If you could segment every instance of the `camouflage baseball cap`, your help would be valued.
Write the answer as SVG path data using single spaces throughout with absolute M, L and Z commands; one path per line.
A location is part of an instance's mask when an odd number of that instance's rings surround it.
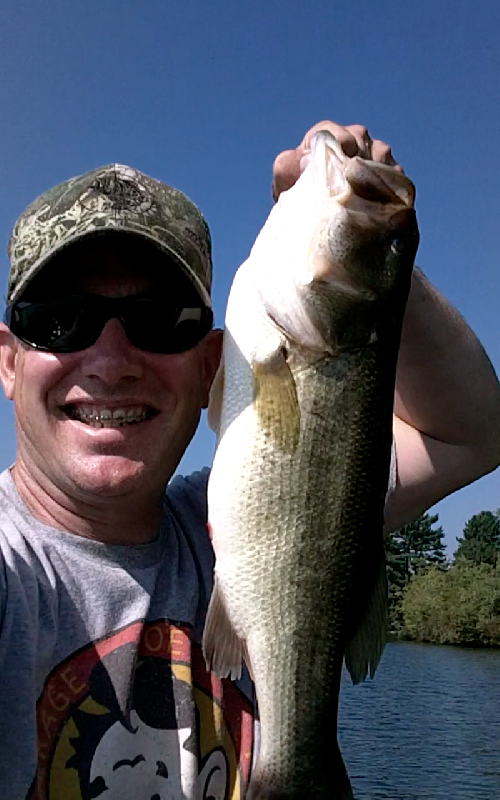
M 15 224 L 8 245 L 10 268 L 7 296 L 8 305 L 15 301 L 47 262 L 63 248 L 84 237 L 106 231 L 129 232 L 144 237 L 156 245 L 179 265 L 194 285 L 206 306 L 211 306 L 210 296 L 212 268 L 210 235 L 208 226 L 198 208 L 181 192 L 130 167 L 114 164 L 96 169 L 58 185 L 47 191 L 30 204 Z

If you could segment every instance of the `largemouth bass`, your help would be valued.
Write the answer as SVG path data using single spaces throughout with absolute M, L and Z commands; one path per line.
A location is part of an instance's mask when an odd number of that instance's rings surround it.
M 382 534 L 384 504 L 390 467 L 395 373 L 402 321 L 418 239 L 412 182 L 393 167 L 357 157 L 348 158 L 331 134 L 322 131 L 313 138 L 308 164 L 294 187 L 281 195 L 245 262 L 236 273 L 227 305 L 223 361 L 213 389 L 208 418 L 220 433 L 208 488 L 209 520 L 216 557 L 215 581 L 202 642 L 207 663 L 219 676 L 237 677 L 244 661 L 255 683 L 260 719 L 260 748 L 247 797 L 270 800 L 349 800 L 353 795 L 337 742 L 337 707 L 343 658 L 355 683 L 374 673 L 384 646 L 387 595 Z

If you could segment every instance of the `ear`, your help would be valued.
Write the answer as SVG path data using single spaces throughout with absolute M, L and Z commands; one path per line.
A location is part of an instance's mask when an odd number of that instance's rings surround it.
M 13 400 L 14 395 L 16 364 L 19 345 L 15 337 L 4 323 L 0 323 L 0 381 L 7 399 Z
M 207 408 L 209 400 L 209 395 L 210 389 L 219 365 L 222 353 L 223 331 L 218 328 L 209 332 L 200 344 L 201 349 L 202 367 L 202 379 L 203 383 L 202 388 L 203 392 L 202 397 L 202 407 Z

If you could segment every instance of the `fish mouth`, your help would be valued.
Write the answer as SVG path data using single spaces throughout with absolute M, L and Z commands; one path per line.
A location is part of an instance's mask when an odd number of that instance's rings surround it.
M 63 414 L 70 419 L 95 428 L 119 428 L 137 424 L 147 421 L 158 415 L 159 411 L 151 406 L 143 405 L 112 407 L 108 405 L 99 405 L 75 403 L 70 403 L 61 407 Z
M 323 130 L 316 133 L 311 141 L 311 150 L 308 160 L 320 164 L 324 172 L 323 179 L 331 197 L 335 198 L 340 205 L 349 206 L 361 201 L 382 206 L 401 208 L 412 208 L 415 200 L 415 186 L 401 171 L 390 165 L 380 162 L 376 162 L 358 155 L 350 157 L 344 153 L 340 144 L 329 131 Z M 318 149 L 322 150 L 321 154 L 317 153 Z
M 362 199 L 373 202 L 380 203 L 384 205 L 389 204 L 400 207 L 403 205 L 409 208 L 413 206 L 415 198 L 415 187 L 407 177 L 390 165 L 365 159 L 355 156 L 347 162 L 345 169 L 345 178 L 354 193 Z

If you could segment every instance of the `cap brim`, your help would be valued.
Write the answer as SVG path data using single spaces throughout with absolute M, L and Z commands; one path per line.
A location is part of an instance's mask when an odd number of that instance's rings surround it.
M 61 241 L 53 248 L 45 252 L 43 256 L 32 264 L 28 272 L 16 287 L 13 293 L 8 299 L 8 305 L 15 303 L 33 280 L 52 259 L 69 247 L 85 239 L 94 238 L 98 236 L 113 235 L 124 233 L 147 241 L 175 262 L 193 285 L 205 306 L 212 309 L 212 304 L 210 295 L 193 270 L 185 260 L 174 248 L 143 230 L 139 230 L 130 226 L 116 226 L 87 228 L 79 233 L 75 232 L 65 240 Z

